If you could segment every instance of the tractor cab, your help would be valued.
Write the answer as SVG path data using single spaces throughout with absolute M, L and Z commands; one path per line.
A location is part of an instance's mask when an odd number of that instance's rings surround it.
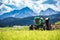
M 35 17 L 34 20 L 35 25 L 42 25 L 44 22 L 45 21 L 44 18 L 40 17 Z

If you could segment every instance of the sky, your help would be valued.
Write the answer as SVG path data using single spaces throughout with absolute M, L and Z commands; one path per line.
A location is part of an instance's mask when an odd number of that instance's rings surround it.
M 35 12 L 38 13 L 42 10 L 48 10 L 46 9 L 50 8 L 56 11 L 60 11 L 60 0 L 0 0 L 0 14 L 5 14 L 3 13 L 9 12 L 15 10 L 19 10 L 25 7 L 29 7 L 31 9 Z

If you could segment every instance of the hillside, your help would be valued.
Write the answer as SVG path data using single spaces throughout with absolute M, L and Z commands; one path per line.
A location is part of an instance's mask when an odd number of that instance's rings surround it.
M 34 18 L 37 17 L 42 17 L 46 18 L 46 17 L 50 18 L 51 24 L 55 24 L 55 22 L 60 21 L 60 14 L 54 14 L 56 15 L 44 16 L 34 16 L 23 18 L 19 18 L 9 17 L 4 19 L 0 21 L 0 26 L 8 26 L 21 25 L 29 25 L 34 24 Z M 2 23 L 3 23 L 3 24 L 2 25 Z

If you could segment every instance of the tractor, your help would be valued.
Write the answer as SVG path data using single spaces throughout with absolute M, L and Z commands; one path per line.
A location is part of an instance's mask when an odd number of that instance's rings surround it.
M 37 30 L 41 28 L 44 30 L 46 29 L 47 30 L 51 30 L 51 26 L 50 19 L 48 18 L 39 17 L 35 17 L 34 20 L 34 24 L 32 25 L 30 25 L 29 29 L 32 30 Z

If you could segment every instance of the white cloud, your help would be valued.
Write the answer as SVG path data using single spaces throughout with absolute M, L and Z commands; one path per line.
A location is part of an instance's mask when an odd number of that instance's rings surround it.
M 13 5 L 17 7 L 16 9 L 20 9 L 27 6 L 35 12 L 39 13 L 41 10 L 45 10 L 49 8 L 51 8 L 57 11 L 60 11 L 60 0 L 56 0 L 58 3 L 56 4 L 57 6 L 54 5 L 51 5 L 51 4 L 42 4 L 42 2 L 46 1 L 46 0 L 37 0 L 37 1 L 34 1 L 34 0 L 2 0 L 2 3 L 4 3 L 4 4 Z M 9 9 L 8 11 L 11 10 Z M 9 8 L 9 7 L 8 7 Z
M 51 8 L 56 11 L 60 11 L 60 1 L 58 0 L 56 0 L 57 2 L 56 6 L 51 4 L 43 4 L 41 3 L 47 0 L 42 0 L 34 1 L 30 0 L 28 1 L 26 0 L 25 3 L 25 5 L 32 9 L 33 10 L 38 13 L 42 10 L 47 10 L 45 9 Z
M 4 13 L 12 11 L 12 8 L 8 7 L 3 4 L 0 6 L 0 12 L 2 13 L 0 15 L 2 15 Z M 5 8 L 3 9 L 3 8 Z M 6 9 L 4 10 L 4 9 Z

